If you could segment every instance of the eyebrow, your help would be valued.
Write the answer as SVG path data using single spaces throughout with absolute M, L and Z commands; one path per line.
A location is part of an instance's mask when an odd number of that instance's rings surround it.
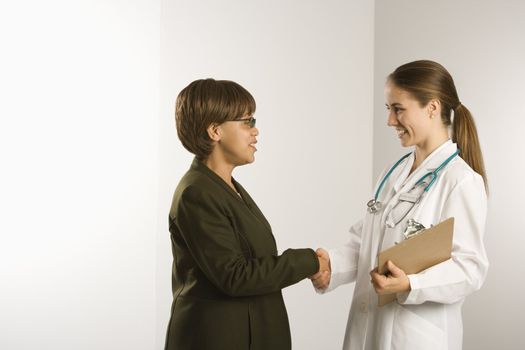
M 402 104 L 396 102 L 390 105 L 390 106 L 394 107 L 400 106 L 401 108 L 402 106 Z M 388 107 L 389 107 L 389 105 L 386 103 L 385 102 L 385 106 Z

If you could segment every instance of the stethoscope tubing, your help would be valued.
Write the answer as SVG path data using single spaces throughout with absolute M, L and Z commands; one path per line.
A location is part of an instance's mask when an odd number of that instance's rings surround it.
M 383 178 L 375 193 L 374 200 L 377 201 L 379 194 L 387 180 L 390 176 L 391 174 L 397 167 L 402 161 L 412 154 L 412 152 L 410 152 L 402 157 L 397 161 Z
M 429 184 L 425 187 L 424 192 L 428 192 L 429 188 L 430 189 L 437 179 L 438 173 L 454 158 L 459 155 L 460 151 L 459 148 L 455 153 L 450 156 L 437 168 L 433 171 L 426 174 L 416 182 L 415 186 L 419 185 L 424 179 L 430 175 L 431 177 L 432 175 L 432 179 Z
M 424 192 L 428 192 L 437 179 L 438 173 L 454 158 L 459 155 L 460 151 L 459 149 L 450 156 L 437 168 L 433 171 L 426 174 L 419 179 L 414 186 L 414 187 L 418 185 L 422 182 L 429 176 L 433 177 L 429 184 L 425 187 Z M 376 202 L 383 187 L 387 180 L 395 169 L 399 166 L 399 164 L 409 156 L 412 152 L 407 154 L 402 157 L 397 161 L 383 178 L 381 182 L 376 191 L 374 198 L 374 202 Z

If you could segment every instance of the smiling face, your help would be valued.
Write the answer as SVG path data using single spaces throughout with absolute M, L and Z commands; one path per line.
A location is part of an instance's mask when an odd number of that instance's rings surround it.
M 436 107 L 436 101 L 431 101 L 425 106 L 421 106 L 419 102 L 408 92 L 397 87 L 390 81 L 388 81 L 385 88 L 386 105 L 388 112 L 388 119 L 387 124 L 395 129 L 403 147 L 416 146 L 423 148 L 432 139 L 435 132 L 440 123 L 439 112 Z
M 259 132 L 257 128 L 250 126 L 250 116 L 246 116 L 241 119 L 232 121 L 228 121 L 218 126 L 218 131 L 220 134 L 220 140 L 216 143 L 217 151 L 222 154 L 222 158 L 231 165 L 236 166 L 244 165 L 254 162 L 255 158 L 254 154 L 257 150 L 255 146 Z

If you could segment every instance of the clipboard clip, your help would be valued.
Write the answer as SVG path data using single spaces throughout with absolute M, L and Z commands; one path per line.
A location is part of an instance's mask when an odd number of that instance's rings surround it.
M 407 220 L 407 226 L 405 232 L 404 231 L 403 235 L 406 239 L 404 240 L 412 238 L 417 235 L 421 233 L 426 229 L 424 225 L 418 222 L 411 218 Z

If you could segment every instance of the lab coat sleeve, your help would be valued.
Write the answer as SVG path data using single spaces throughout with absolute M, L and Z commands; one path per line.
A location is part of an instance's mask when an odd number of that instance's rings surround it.
M 321 294 L 331 291 L 341 285 L 353 282 L 356 280 L 359 255 L 363 226 L 363 222 L 362 220 L 352 226 L 349 231 L 350 235 L 349 241 L 341 247 L 328 250 L 329 258 L 330 256 L 331 276 L 329 287 L 323 290 L 317 289 L 315 290 Z
M 485 189 L 482 178 L 477 174 L 473 173 L 462 180 L 454 187 L 444 205 L 440 222 L 450 217 L 455 217 L 452 252 L 451 259 L 436 265 L 418 274 L 408 275 L 410 281 L 411 291 L 407 293 L 398 293 L 397 297 L 400 304 L 420 304 L 428 301 L 447 304 L 458 302 L 468 295 L 481 287 L 485 279 L 488 268 L 488 261 L 483 242 L 487 208 L 487 201 Z
M 247 258 L 241 248 L 239 238 L 217 199 L 196 187 L 189 187 L 184 191 L 177 209 L 175 223 L 178 227 L 191 254 L 199 268 L 213 284 L 226 294 L 232 296 L 245 296 L 265 294 L 278 291 L 303 279 L 318 272 L 319 268 L 319 263 L 316 253 L 311 249 L 288 249 L 280 255 L 270 255 L 253 258 Z

